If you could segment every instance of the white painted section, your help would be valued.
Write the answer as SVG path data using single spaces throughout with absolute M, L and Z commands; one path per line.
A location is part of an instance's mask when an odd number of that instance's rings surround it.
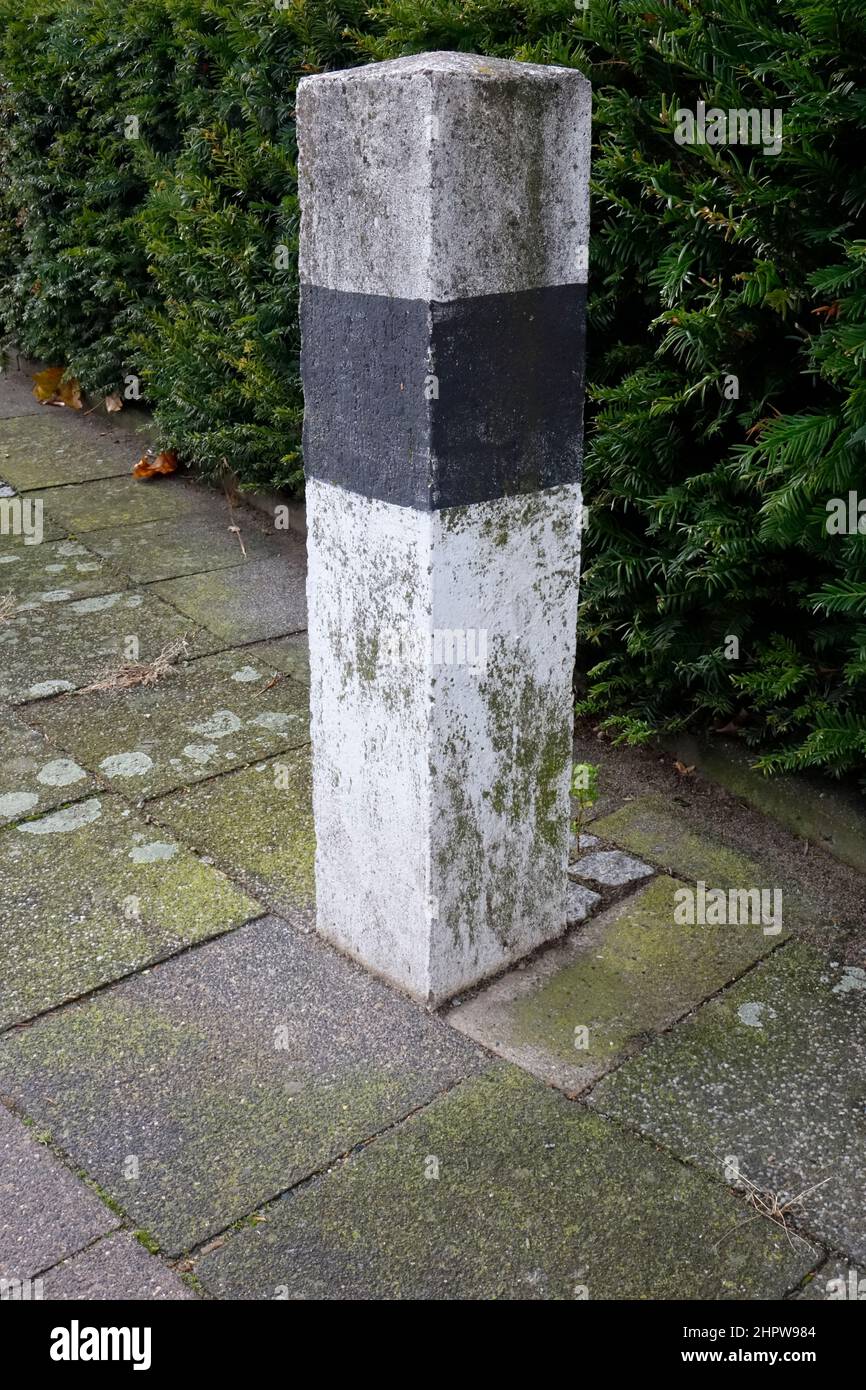
M 299 184 L 303 215 L 300 260 L 301 282 L 326 288 L 431 301 L 586 282 L 589 232 L 590 84 L 576 69 L 520 63 L 460 53 L 429 53 L 303 79 L 298 90 Z
M 311 479 L 307 488 L 311 686 L 318 929 L 328 938 L 420 999 L 437 1003 L 559 934 L 565 927 L 572 716 L 572 679 L 579 554 L 580 488 L 574 485 L 432 513 L 386 504 Z M 456 655 L 463 635 L 468 660 L 447 660 L 454 634 Z

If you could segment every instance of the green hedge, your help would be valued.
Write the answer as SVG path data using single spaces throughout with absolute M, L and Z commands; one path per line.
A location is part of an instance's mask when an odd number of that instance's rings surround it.
M 828 534 L 826 502 L 866 488 L 865 293 L 866 18 L 860 0 L 590 0 L 585 11 L 568 0 L 389 0 L 373 6 L 303 0 L 184 3 L 156 0 L 127 9 L 116 0 L 1 0 L 0 138 L 9 152 L 0 181 L 0 268 L 14 266 L 0 302 L 7 331 L 29 351 L 68 363 L 88 389 L 104 389 L 128 370 L 141 374 L 165 441 L 210 475 L 233 469 L 243 481 L 299 486 L 301 397 L 297 374 L 293 89 L 300 73 L 432 48 L 458 48 L 582 67 L 595 84 L 593 231 L 590 255 L 590 404 L 586 470 L 590 523 L 583 578 L 584 710 L 608 717 L 612 731 L 637 739 L 657 727 L 735 728 L 759 745 L 767 768 L 817 766 L 835 772 L 866 769 L 866 536 Z M 673 112 L 701 100 L 722 108 L 781 109 L 784 141 L 775 157 L 748 145 L 676 144 Z M 119 116 L 139 113 L 142 139 L 124 140 Z

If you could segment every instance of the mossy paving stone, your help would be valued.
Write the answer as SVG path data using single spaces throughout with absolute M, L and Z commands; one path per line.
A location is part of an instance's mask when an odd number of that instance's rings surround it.
M 156 520 L 171 520 L 194 513 L 212 515 L 214 502 L 207 494 L 175 477 L 163 477 L 144 481 L 125 476 L 104 479 L 28 494 L 42 500 L 53 521 L 63 525 L 71 532 L 78 534 L 105 529 L 107 525 L 118 527 Z
M 0 827 L 21 818 L 40 815 L 55 806 L 92 793 L 95 788 L 94 781 L 75 760 L 53 748 L 39 732 L 29 727 L 10 710 L 0 712 Z
M 682 885 L 664 875 L 608 910 L 521 969 L 513 970 L 446 1015 L 451 1024 L 496 1052 L 573 1095 L 604 1074 L 653 1034 L 663 1029 L 770 951 L 780 938 L 764 936 L 761 926 L 688 926 L 675 924 L 675 893 Z
M 28 706 L 28 718 L 86 766 L 110 781 L 114 789 L 135 800 L 153 797 L 310 741 L 307 690 L 283 676 L 244 649 L 180 664 L 153 685 L 75 695 Z
M 120 449 L 90 431 L 82 421 L 69 418 L 67 411 L 47 409 L 42 415 L 0 421 L 0 476 L 20 491 L 48 488 L 129 474 L 136 458 L 128 446 Z
M 170 521 L 151 521 L 140 525 L 87 532 L 87 544 L 125 571 L 137 583 L 160 581 L 191 574 L 241 566 L 273 554 L 278 550 L 276 544 L 235 513 L 234 522 L 240 525 L 245 555 L 237 536 L 229 530 L 231 518 L 225 503 L 211 515 L 193 515 Z
M 43 1280 L 43 1297 L 47 1300 L 169 1300 L 192 1301 L 197 1296 L 180 1278 L 176 1272 L 146 1250 L 138 1240 L 125 1233 L 116 1233 L 98 1241 L 88 1249 L 48 1271 Z
M 305 549 L 300 541 L 291 547 L 284 547 L 277 558 L 254 561 L 245 566 L 194 575 L 154 585 L 152 590 L 221 638 L 224 645 L 257 642 L 304 630 L 306 626 Z
M 119 1219 L 39 1142 L 25 1124 L 0 1104 L 0 1279 L 28 1280 L 64 1257 L 76 1253 L 96 1238 L 118 1227 Z
M 778 1298 L 816 1264 L 817 1254 L 792 1252 L 781 1232 L 761 1222 L 729 1235 L 743 1216 L 743 1204 L 723 1189 L 508 1065 L 498 1064 L 485 1075 L 460 1085 L 327 1175 L 268 1209 L 261 1224 L 247 1228 L 199 1261 L 197 1272 L 207 1290 L 226 1298 L 274 1298 L 281 1288 L 293 1299 L 544 1300 Z
M 67 536 L 67 529 L 52 520 L 43 507 L 42 516 L 41 539 L 34 544 L 31 540 L 32 532 L 31 527 L 36 518 L 35 512 L 29 512 L 25 514 L 28 524 L 28 531 L 19 530 L 17 534 L 13 528 L 22 526 L 11 512 L 0 511 L 0 585 L 4 589 L 8 587 L 5 580 L 9 577 L 4 567 L 15 563 L 10 557 L 22 554 L 26 557 L 30 552 L 38 552 L 41 546 L 51 541 L 63 539 Z M 4 499 L 0 493 L 0 503 Z
M 206 1239 L 487 1063 L 481 1050 L 320 942 L 271 917 L 0 1039 L 0 1091 L 9 1094 L 170 1255 Z M 139 1159 L 139 1177 L 126 1179 L 130 1154 Z
M 138 638 L 138 661 L 152 661 L 177 638 L 187 637 L 191 656 L 213 652 L 220 642 L 147 592 L 118 590 L 107 594 L 43 605 L 16 613 L 10 622 L 0 628 L 0 699 L 22 703 L 90 684 L 129 660 L 128 638 Z
M 820 1183 L 824 1184 L 804 1199 L 805 1229 L 858 1260 L 866 1260 L 866 972 L 834 964 L 802 942 L 788 942 L 731 988 L 598 1084 L 589 1099 L 597 1109 L 643 1131 L 679 1155 L 693 1159 L 721 1177 L 728 1157 L 735 1156 L 741 1173 L 760 1188 L 791 1198 Z
M 20 547 L 0 555 L 0 592 L 6 590 L 12 593 L 20 605 L 36 604 L 40 606 L 62 602 L 70 598 L 79 599 L 128 587 L 128 579 L 102 557 L 93 553 L 78 541 L 65 539 L 44 542 L 38 546 Z
M 274 666 L 298 682 L 308 687 L 310 683 L 309 654 L 308 635 L 304 632 L 279 640 L 258 645 L 252 649 L 263 660 Z
M 772 865 L 752 858 L 704 832 L 692 829 L 685 812 L 679 813 L 661 798 L 649 796 L 639 798 L 609 815 L 592 822 L 591 828 L 594 835 L 638 855 L 683 878 L 703 882 L 710 888 L 780 888 L 783 893 L 783 918 L 785 925 L 813 921 L 821 914 L 817 907 L 774 879 Z
M 184 841 L 210 857 L 224 870 L 247 886 L 255 896 L 277 910 L 292 911 L 309 907 L 314 899 L 314 868 L 315 840 L 312 809 L 310 749 L 301 749 L 214 779 L 148 804 L 148 815 L 168 827 Z
M 0 839 L 0 1027 L 19 1022 L 165 956 L 182 947 L 236 927 L 262 914 L 263 909 L 213 868 L 201 863 L 171 836 L 145 822 L 112 796 L 94 796 L 2 830 Z

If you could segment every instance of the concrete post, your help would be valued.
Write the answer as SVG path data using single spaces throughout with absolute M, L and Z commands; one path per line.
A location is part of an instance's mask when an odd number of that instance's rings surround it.
M 298 89 L 303 364 L 309 565 L 308 581 L 318 930 L 341 948 L 423 1001 L 440 1003 L 564 930 L 578 566 L 591 87 L 577 71 L 449 53 L 432 53 L 304 79 Z

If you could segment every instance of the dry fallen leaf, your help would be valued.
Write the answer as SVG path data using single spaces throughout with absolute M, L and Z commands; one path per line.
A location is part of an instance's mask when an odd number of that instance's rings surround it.
M 66 407 L 76 410 L 82 410 L 83 404 L 80 385 L 74 378 L 63 381 L 65 371 L 64 367 L 53 367 L 34 375 L 34 383 L 33 394 L 42 404 L 54 406 Z
M 695 765 L 686 766 L 683 762 L 677 759 L 673 765 L 680 776 L 687 776 L 691 774 L 695 771 Z
M 170 474 L 176 472 L 178 465 L 177 454 L 173 451 L 162 451 L 155 458 L 149 453 L 145 453 L 132 470 L 132 476 L 141 479 L 147 479 L 160 474 Z
M 118 393 L 113 393 L 105 398 L 104 404 L 107 413 L 122 411 L 123 405 L 121 398 Z

